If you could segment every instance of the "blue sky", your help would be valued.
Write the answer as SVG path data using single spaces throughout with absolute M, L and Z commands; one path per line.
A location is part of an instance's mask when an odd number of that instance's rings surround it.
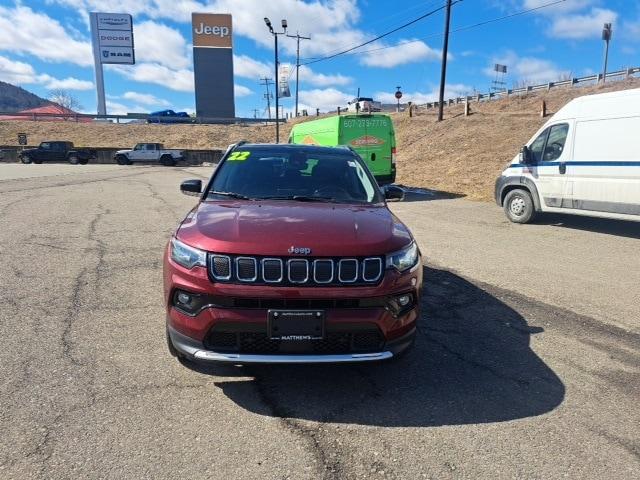
M 194 107 L 190 12 L 233 13 L 236 107 L 237 116 L 252 116 L 255 108 L 265 113 L 264 91 L 257 79 L 266 74 L 273 77 L 273 41 L 262 20 L 267 15 L 275 25 L 286 17 L 290 31 L 313 37 L 302 43 L 302 58 L 318 58 L 363 42 L 444 5 L 444 0 L 411 1 L 335 0 L 43 0 L 26 1 L 0 0 L 0 80 L 17 84 L 46 98 L 54 87 L 68 90 L 79 99 L 85 112 L 96 112 L 93 65 L 88 28 L 88 11 L 133 14 L 137 65 L 105 68 L 108 113 L 143 112 L 165 108 L 192 111 Z M 531 13 L 457 32 L 460 28 L 551 3 L 555 0 L 464 0 L 453 6 L 447 84 L 447 94 L 455 95 L 488 90 L 493 79 L 492 66 L 496 62 L 508 65 L 507 85 L 552 81 L 561 77 L 589 75 L 601 69 L 603 56 L 602 23 L 612 21 L 614 30 L 608 70 L 640 65 L 640 0 L 567 0 Z M 396 85 L 403 87 L 404 99 L 420 103 L 433 99 L 438 88 L 444 15 L 442 10 L 408 27 L 350 54 L 304 66 L 301 73 L 300 98 L 301 108 L 328 110 L 344 104 L 361 88 L 361 94 L 392 103 Z M 280 53 L 283 62 L 295 63 L 295 40 L 282 39 Z M 292 110 L 293 100 L 282 99 L 285 110 Z

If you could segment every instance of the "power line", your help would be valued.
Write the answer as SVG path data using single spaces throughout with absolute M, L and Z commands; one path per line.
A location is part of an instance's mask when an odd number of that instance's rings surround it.
M 437 8 L 418 17 L 404 24 L 367 41 L 355 46 L 334 54 L 323 57 L 307 62 L 301 65 L 307 65 L 330 59 L 345 54 L 363 46 L 367 45 L 407 27 L 419 21 L 432 15 L 445 8 L 443 4 L 442 6 Z M 462 0 L 458 0 L 454 3 L 457 3 Z
M 367 23 L 367 27 L 385 22 L 394 17 L 401 15 L 409 18 L 414 15 L 404 15 L 410 10 L 414 10 L 419 7 L 420 9 L 429 7 L 429 8 L 439 4 L 443 6 L 443 0 L 437 0 L 435 1 L 431 1 L 423 2 L 423 4 L 414 5 L 406 9 L 396 13 L 392 14 L 381 20 L 378 20 L 373 22 Z M 334 49 L 324 52 L 326 56 L 332 55 L 333 53 L 340 52 L 343 47 L 338 48 Z M 303 61 L 307 61 L 318 60 L 325 57 L 308 57 L 306 58 L 302 58 Z
M 461 32 L 496 22 L 527 14 L 542 9 L 563 3 L 568 0 L 556 0 L 554 1 L 540 6 L 517 12 L 507 15 L 468 25 L 451 30 L 450 34 Z M 363 50 L 355 52 L 346 53 L 346 55 L 355 55 L 375 52 L 388 49 L 397 48 L 410 44 L 422 42 L 422 40 L 441 36 L 444 34 L 442 33 L 436 33 L 425 36 L 418 39 L 404 42 L 398 44 L 375 48 L 376 49 Z

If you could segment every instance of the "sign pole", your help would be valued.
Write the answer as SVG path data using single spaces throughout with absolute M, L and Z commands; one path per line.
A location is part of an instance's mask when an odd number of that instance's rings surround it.
M 91 11 L 90 18 L 93 51 L 97 98 L 97 115 L 106 115 L 106 104 L 104 84 L 103 69 L 100 57 L 100 49 L 98 31 L 97 13 Z

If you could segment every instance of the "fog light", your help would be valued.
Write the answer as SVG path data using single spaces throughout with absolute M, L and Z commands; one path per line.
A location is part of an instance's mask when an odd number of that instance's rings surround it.
M 181 292 L 177 294 L 177 299 L 180 304 L 187 306 L 189 306 L 192 300 L 192 297 L 188 294 L 184 292 Z
M 403 307 L 407 306 L 411 301 L 411 295 L 402 295 L 398 297 L 398 303 Z

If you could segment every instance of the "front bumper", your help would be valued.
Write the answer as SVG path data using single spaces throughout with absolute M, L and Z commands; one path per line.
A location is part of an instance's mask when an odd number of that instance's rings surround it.
M 169 326 L 168 331 L 170 340 L 177 351 L 190 360 L 204 362 L 215 362 L 239 364 L 260 363 L 290 364 L 327 363 L 352 363 L 388 360 L 406 350 L 413 344 L 417 330 L 414 328 L 403 336 L 387 343 L 382 351 L 365 353 L 327 354 L 253 354 L 218 352 L 206 349 L 203 343 L 181 334 Z

